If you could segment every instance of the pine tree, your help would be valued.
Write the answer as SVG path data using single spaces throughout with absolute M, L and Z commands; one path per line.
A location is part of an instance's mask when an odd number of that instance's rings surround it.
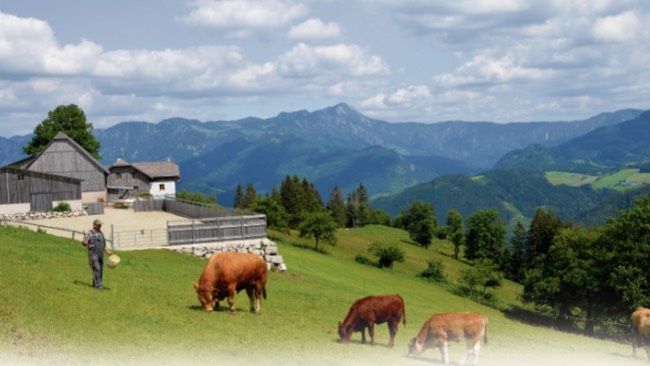
M 247 186 L 246 192 L 244 198 L 244 208 L 250 208 L 253 204 L 257 198 L 256 191 L 253 184 L 249 183 Z
M 369 206 L 369 199 L 366 187 L 361 183 L 360 183 L 356 191 L 356 195 L 360 205 L 364 205 Z
M 278 187 L 273 186 L 272 189 L 270 197 L 273 200 L 279 204 L 281 204 L 282 200 L 281 198 L 280 191 L 276 188 Z
M 510 279 L 521 283 L 523 280 L 526 262 L 527 253 L 526 252 L 526 230 L 521 222 L 517 222 L 510 241 L 510 255 L 508 267 L 508 274 Z
M 238 184 L 236 190 L 235 194 L 233 207 L 236 208 L 240 209 L 244 207 L 244 194 L 243 189 L 241 184 Z
M 347 214 L 345 204 L 342 191 L 336 185 L 330 194 L 329 199 L 327 206 L 328 211 L 338 226 L 339 227 L 345 227 L 347 223 Z
M 527 235 L 526 252 L 527 256 L 525 265 L 530 266 L 536 257 L 546 253 L 553 243 L 553 240 L 555 236 L 561 229 L 569 226 L 563 222 L 551 212 L 547 212 L 541 208 L 537 209 L 532 221 Z
M 358 217 L 358 211 L 359 207 L 358 200 L 355 190 L 348 195 L 346 203 L 346 207 L 348 222 L 348 227 L 354 228 L 359 226 Z

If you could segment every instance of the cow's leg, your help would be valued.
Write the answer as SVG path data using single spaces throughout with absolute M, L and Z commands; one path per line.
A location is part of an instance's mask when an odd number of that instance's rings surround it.
M 255 314 L 259 314 L 261 310 L 261 301 L 264 291 L 264 287 L 262 284 L 258 282 L 255 286 Z
M 361 329 L 362 340 L 362 344 L 366 344 L 365 327 L 366 326 L 362 326 Z
M 233 284 L 228 286 L 228 290 L 227 288 L 228 293 L 227 297 L 231 313 L 235 313 L 236 312 L 235 305 L 236 285 L 237 284 Z
M 254 293 L 254 289 L 251 287 L 247 287 L 246 290 L 246 292 L 249 298 L 250 307 L 250 311 L 251 313 L 256 312 L 256 310 L 254 302 L 255 295 Z
M 391 320 L 388 323 L 390 338 L 388 346 L 392 348 L 393 346 L 394 348 L 394 340 L 397 332 L 398 322 L 399 321 Z
M 442 362 L 446 365 L 450 364 L 449 363 L 448 350 L 448 344 L 446 339 L 442 340 L 439 340 L 439 349 L 441 353 L 441 362 Z
M 477 365 L 479 360 L 480 348 L 481 348 L 480 343 L 480 338 L 476 343 L 473 348 L 473 357 L 474 355 L 473 365 Z
M 374 338 L 374 328 L 375 324 L 374 321 L 369 321 L 368 324 L 368 330 L 370 338 L 371 344 L 373 346 L 375 345 Z

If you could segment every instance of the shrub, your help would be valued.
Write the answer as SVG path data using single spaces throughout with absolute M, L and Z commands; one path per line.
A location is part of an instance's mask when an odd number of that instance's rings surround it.
M 471 294 L 476 294 L 479 287 L 482 289 L 481 295 L 485 298 L 490 297 L 487 292 L 487 288 L 496 288 L 500 286 L 503 278 L 502 273 L 498 271 L 496 264 L 489 260 L 479 260 L 471 267 L 463 271 L 460 281 L 464 286 L 466 286 Z
M 392 268 L 394 262 L 404 262 L 405 258 L 405 251 L 394 244 L 388 245 L 382 245 L 378 243 L 374 243 L 369 247 L 369 251 L 374 255 L 378 257 L 378 261 L 377 266 L 380 268 Z
M 129 207 L 126 203 L 118 202 L 116 203 L 115 203 L 113 207 L 117 209 L 128 209 Z
M 147 192 L 143 192 L 139 194 L 138 194 L 137 198 L 144 200 L 151 200 L 153 197 L 151 193 Z
M 443 265 L 441 261 L 429 260 L 427 263 L 427 268 L 419 274 L 419 276 L 433 282 L 445 282 L 446 278 L 444 274 Z
M 376 265 L 373 261 L 366 257 L 366 256 L 360 254 L 355 257 L 355 262 L 365 265 L 374 266 Z
M 436 231 L 436 237 L 441 240 L 443 240 L 447 238 L 448 234 L 448 228 L 446 227 L 438 227 Z
M 57 212 L 69 212 L 72 210 L 68 202 L 62 201 L 63 202 L 59 202 L 52 210 L 52 211 Z

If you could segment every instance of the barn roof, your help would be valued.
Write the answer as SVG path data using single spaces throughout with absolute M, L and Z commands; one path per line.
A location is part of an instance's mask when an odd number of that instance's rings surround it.
M 130 163 L 123 159 L 118 158 L 114 164 L 109 169 L 120 167 L 131 167 L 145 175 L 148 179 L 152 180 L 165 178 L 180 179 L 180 173 L 178 165 L 171 161 L 155 162 L 146 162 Z
M 135 168 L 140 171 L 151 179 L 168 178 L 180 178 L 180 173 L 178 165 L 170 161 L 164 162 L 143 162 L 130 164 Z
M 103 165 L 93 156 L 84 148 L 66 134 L 60 131 L 55 136 L 46 146 L 41 152 L 28 158 L 22 160 L 29 160 L 28 162 L 24 163 L 19 167 L 23 168 L 28 169 L 34 161 L 36 161 L 51 145 L 55 141 L 61 141 L 61 140 L 69 142 L 78 152 L 84 156 L 89 160 L 103 172 L 108 175 L 109 173 L 108 169 Z M 9 165 L 15 166 L 13 165 L 23 161 L 20 161 Z

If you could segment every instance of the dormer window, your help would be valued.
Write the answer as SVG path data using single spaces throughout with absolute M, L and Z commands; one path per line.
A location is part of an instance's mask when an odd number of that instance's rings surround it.
M 160 191 L 164 191 L 165 189 L 165 184 L 159 184 L 159 189 Z

